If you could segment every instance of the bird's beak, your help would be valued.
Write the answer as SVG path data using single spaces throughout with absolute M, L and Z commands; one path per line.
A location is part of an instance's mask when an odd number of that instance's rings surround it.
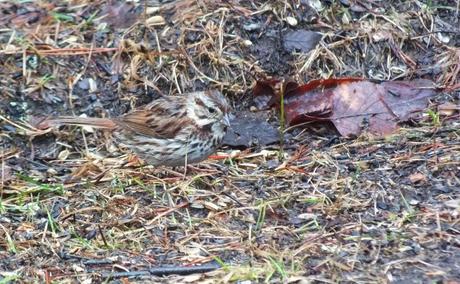
M 228 127 L 230 127 L 230 118 L 229 114 L 225 114 L 223 118 L 223 124 Z

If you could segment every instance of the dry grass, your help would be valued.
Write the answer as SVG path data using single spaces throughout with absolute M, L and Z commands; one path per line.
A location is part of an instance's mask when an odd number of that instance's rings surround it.
M 138 3 L 131 11 L 129 6 L 106 7 L 102 2 L 71 1 L 66 3 L 41 1 L 25 4 L 0 3 L 0 127 L 1 188 L 0 193 L 0 282 L 92 283 L 119 279 L 123 282 L 181 282 L 222 283 L 248 280 L 273 283 L 346 282 L 371 283 L 401 282 L 456 281 L 460 279 L 459 209 L 460 135 L 457 112 L 446 116 L 436 111 L 435 104 L 450 101 L 458 104 L 460 63 L 459 1 L 391 1 L 354 1 L 370 5 L 366 11 L 358 12 L 335 1 L 321 1 L 323 6 L 318 11 L 296 1 L 202 1 L 181 0 L 159 6 L 152 2 Z M 403 127 L 398 133 L 382 140 L 364 135 L 355 139 L 338 138 L 324 126 L 288 128 L 282 154 L 279 145 L 261 146 L 241 151 L 223 148 L 218 160 L 209 160 L 188 170 L 184 177 L 183 169 L 139 167 L 136 159 L 118 151 L 101 132 L 92 133 L 76 128 L 67 128 L 55 133 L 45 133 L 32 127 L 37 116 L 85 113 L 96 116 L 116 115 L 152 99 L 153 94 L 183 93 L 210 87 L 221 89 L 232 101 L 236 110 L 245 109 L 251 104 L 251 88 L 258 78 L 288 76 L 299 81 L 336 76 L 362 76 L 373 80 L 430 77 L 444 90 L 423 120 Z M 319 31 L 324 35 L 319 45 L 307 54 L 285 52 L 282 47 L 282 35 L 287 31 L 302 28 Z M 218 265 L 220 269 L 201 274 L 153 276 L 171 265 L 185 273 L 192 269 Z

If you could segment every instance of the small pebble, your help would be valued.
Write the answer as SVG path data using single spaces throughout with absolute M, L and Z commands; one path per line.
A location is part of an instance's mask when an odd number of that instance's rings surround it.
M 87 78 L 80 80 L 77 85 L 80 89 L 85 90 L 89 90 L 90 88 L 90 86 L 89 79 Z
M 259 30 L 261 26 L 259 23 L 249 23 L 251 24 L 247 24 L 243 26 L 243 29 L 247 31 L 252 31 Z
M 291 26 L 295 26 L 299 23 L 298 22 L 294 17 L 287 16 L 289 17 L 285 17 L 287 18 L 285 19 L 287 23 Z

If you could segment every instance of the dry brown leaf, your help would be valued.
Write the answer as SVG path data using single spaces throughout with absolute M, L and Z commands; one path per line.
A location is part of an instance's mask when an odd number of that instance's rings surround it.
M 389 81 L 378 84 L 358 78 L 340 78 L 337 79 L 314 80 L 304 85 L 298 86 L 292 82 L 285 83 L 285 88 L 277 88 L 281 80 L 274 80 L 257 83 L 253 93 L 258 98 L 266 98 L 261 104 L 279 106 L 280 96 L 280 89 L 284 89 L 284 105 L 286 120 L 290 125 L 311 121 L 331 121 L 342 136 L 358 136 L 364 131 L 377 136 L 385 136 L 398 129 L 398 123 L 414 119 L 421 118 L 423 112 L 427 107 L 429 101 L 436 93 L 432 81 L 422 79 L 410 81 Z
M 426 175 L 423 174 L 418 172 L 419 173 L 414 173 L 409 176 L 409 180 L 414 184 L 416 183 L 425 182 L 427 181 L 427 179 Z

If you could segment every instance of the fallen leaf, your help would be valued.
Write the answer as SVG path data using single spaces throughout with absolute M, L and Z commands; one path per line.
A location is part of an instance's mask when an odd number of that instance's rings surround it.
M 223 140 L 224 145 L 235 147 L 249 147 L 257 145 L 267 145 L 275 143 L 279 141 L 279 133 L 276 127 L 268 123 L 267 120 L 268 114 L 265 112 L 259 112 L 255 113 L 246 111 L 238 112 L 235 117 L 231 119 L 231 128 L 229 128 Z
M 308 52 L 313 49 L 317 45 L 321 38 L 321 34 L 312 31 L 304 30 L 298 30 L 292 31 L 287 33 L 284 37 L 283 46 L 286 51 L 291 52 L 297 50 L 303 52 Z
M 426 108 L 430 99 L 436 94 L 432 81 L 422 79 L 410 81 L 389 81 L 378 84 L 359 78 L 342 78 L 338 79 L 314 80 L 304 85 L 298 86 L 292 82 L 285 83 L 284 105 L 286 122 L 293 125 L 309 121 L 331 121 L 342 136 L 356 136 L 365 131 L 377 136 L 387 135 L 398 129 L 398 123 L 414 119 L 418 119 Z M 279 106 L 280 94 L 279 80 L 269 80 L 256 84 L 254 95 L 263 97 L 265 103 L 269 106 Z
M 333 123 L 342 136 L 358 135 L 363 130 L 367 130 L 375 135 L 381 136 L 388 135 L 397 128 L 397 117 L 390 112 L 382 99 L 384 90 L 378 85 L 366 81 L 362 82 L 356 82 L 348 84 L 343 84 L 334 89 L 333 94 L 333 114 L 330 118 Z
M 428 99 L 434 96 L 436 93 L 433 82 L 425 79 L 417 79 L 410 81 L 389 81 L 381 83 L 381 85 L 384 89 L 382 96 L 382 98 L 394 114 L 398 117 L 400 121 L 404 121 L 421 116 L 423 110 L 427 108 Z
M 414 173 L 409 176 L 409 179 L 413 184 L 421 182 L 425 182 L 427 181 L 427 177 L 424 174 L 420 173 Z
M 281 81 L 277 80 L 267 80 L 265 81 L 257 81 L 255 86 L 253 90 L 254 98 L 254 102 L 257 109 L 261 110 L 266 109 L 274 105 L 276 99 L 275 85 L 279 83 Z

